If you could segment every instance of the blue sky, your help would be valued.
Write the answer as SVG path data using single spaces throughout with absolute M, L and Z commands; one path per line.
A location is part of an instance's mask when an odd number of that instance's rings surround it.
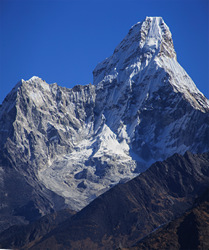
M 22 78 L 26 80 L 35 75 L 40 77 L 50 83 L 56 82 L 60 85 L 70 88 L 77 84 L 86 84 L 94 82 L 92 72 L 98 63 L 113 53 L 114 49 L 127 33 L 132 25 L 148 16 L 162 16 L 172 33 L 178 61 L 184 68 L 193 80 L 199 89 L 209 98 L 209 0 L 203 0 L 87 0 L 85 1 L 79 0 L 0 0 L 0 103 L 18 81 Z

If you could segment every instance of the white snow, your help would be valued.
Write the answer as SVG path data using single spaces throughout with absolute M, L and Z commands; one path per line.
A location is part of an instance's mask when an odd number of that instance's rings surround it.
M 151 20 L 151 25 L 147 35 L 146 38 L 144 47 L 147 49 L 155 49 L 158 54 L 160 47 L 160 46 L 162 39 L 162 35 L 160 27 L 161 21 L 162 23 L 162 18 L 158 17 L 147 17 L 146 20 Z
M 63 196 L 71 208 L 77 210 L 82 208 L 90 202 L 95 197 L 103 192 L 109 187 L 117 183 L 122 179 L 124 175 L 122 172 L 126 171 L 125 177 L 130 179 L 136 176 L 134 172 L 135 168 L 135 163 L 128 154 L 129 146 L 124 140 L 120 143 L 117 141 L 116 136 L 106 124 L 104 126 L 101 132 L 95 139 L 89 140 L 85 139 L 75 144 L 72 153 L 57 157 L 53 161 L 49 159 L 49 165 L 44 168 L 39 170 L 39 179 L 44 183 L 46 187 L 60 195 Z M 86 162 L 91 159 L 103 158 L 105 154 L 104 160 L 108 162 L 115 158 L 121 166 L 121 173 L 116 170 L 105 179 L 100 178 L 95 176 L 95 166 L 88 165 Z M 84 178 L 86 183 L 87 189 L 82 189 L 78 188 L 78 184 L 82 182 L 83 178 L 79 179 L 76 178 L 76 174 L 81 172 L 86 168 L 90 175 L 90 177 Z M 123 169 L 126 161 L 128 163 L 126 167 L 128 169 Z M 96 142 L 98 146 L 94 146 Z M 91 176 L 94 176 L 93 180 Z

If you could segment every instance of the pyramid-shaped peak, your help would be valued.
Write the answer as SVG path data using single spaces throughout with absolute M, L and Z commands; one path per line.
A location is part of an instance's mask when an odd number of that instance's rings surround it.
M 136 48 L 140 48 L 144 52 L 151 52 L 151 54 L 156 55 L 160 52 L 164 52 L 164 55 L 171 57 L 176 58 L 176 54 L 173 46 L 172 35 L 168 27 L 164 21 L 162 17 L 146 17 L 144 21 L 143 22 L 139 22 L 132 26 L 128 34 L 122 42 L 126 41 L 126 42 L 135 40 L 136 42 L 137 40 Z M 117 47 L 116 50 L 118 49 Z
M 139 22 L 132 26 L 128 33 L 125 37 L 119 44 L 114 51 L 113 55 L 105 59 L 102 63 L 98 64 L 93 73 L 94 77 L 94 84 L 99 83 L 105 76 L 110 75 L 117 75 L 118 71 L 123 71 L 129 67 L 129 69 L 133 65 L 140 65 L 141 69 L 146 67 L 154 58 L 171 58 L 176 60 L 176 55 L 173 44 L 172 36 L 170 31 L 168 27 L 165 23 L 162 17 L 146 17 L 143 22 Z
M 164 21 L 162 17 L 146 17 L 144 21 L 139 22 L 132 26 L 125 38 L 122 41 L 116 48 L 114 52 L 118 54 L 123 53 L 127 54 L 129 57 L 133 52 L 137 56 L 144 56 L 146 57 L 164 55 L 176 59 L 176 54 L 174 48 L 172 39 L 172 35 L 168 27 Z

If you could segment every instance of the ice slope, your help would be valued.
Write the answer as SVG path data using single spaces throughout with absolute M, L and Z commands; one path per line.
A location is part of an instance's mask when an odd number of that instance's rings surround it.
M 33 77 L 27 81 L 22 80 L 11 92 L 4 101 L 0 111 L 0 140 L 1 150 L 6 151 L 10 160 L 19 171 L 30 180 L 33 186 L 37 183 L 65 198 L 66 204 L 74 210 L 78 210 L 85 206 L 96 197 L 119 182 L 125 182 L 149 167 L 151 163 L 162 160 L 175 153 L 183 154 L 187 150 L 194 152 L 203 152 L 209 149 L 209 135 L 208 116 L 209 103 L 177 61 L 170 30 L 161 17 L 147 17 L 144 21 L 138 23 L 132 27 L 127 35 L 114 51 L 113 55 L 98 64 L 93 73 L 94 77 L 94 85 L 76 86 L 72 89 L 61 88 L 56 84 L 50 85 L 38 77 Z

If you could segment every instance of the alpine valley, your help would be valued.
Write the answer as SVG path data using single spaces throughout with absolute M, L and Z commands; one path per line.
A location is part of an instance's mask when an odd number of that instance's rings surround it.
M 194 83 L 177 61 L 170 30 L 161 17 L 146 17 L 145 21 L 135 24 L 114 51 L 113 55 L 97 65 L 93 72 L 94 83 L 84 86 L 78 85 L 71 89 L 61 87 L 56 84 L 48 84 L 40 78 L 35 76 L 28 80 L 21 80 L 9 93 L 0 107 L 0 232 L 0 247 L 9 248 L 17 248 L 54 249 L 114 249 L 118 247 L 144 246 L 149 243 L 139 243 L 141 239 L 157 228 L 180 216 L 189 209 L 193 210 L 198 198 L 209 188 L 209 118 L 209 101 L 197 88 Z

